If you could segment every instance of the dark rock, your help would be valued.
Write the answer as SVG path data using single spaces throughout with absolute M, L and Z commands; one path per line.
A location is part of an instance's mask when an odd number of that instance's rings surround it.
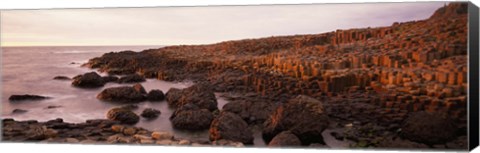
M 19 109 L 15 109 L 12 111 L 13 114 L 17 114 L 29 112 L 27 110 Z
M 177 129 L 194 130 L 201 130 L 209 128 L 210 125 L 213 119 L 213 115 L 209 110 L 205 109 L 203 109 L 193 104 L 187 104 L 178 109 L 174 112 L 170 118 L 171 121 L 173 126 Z
M 71 80 L 71 78 L 64 76 L 56 76 L 52 79 L 57 80 Z
M 324 112 L 323 106 L 321 102 L 313 98 L 301 95 L 297 97 L 290 100 L 282 106 L 278 107 L 276 111 L 270 115 L 269 119 L 265 120 L 264 127 L 262 134 L 263 137 L 266 142 L 270 142 L 274 136 L 283 131 L 289 130 L 298 137 L 301 141 L 303 145 L 308 145 L 312 143 L 324 143 L 323 141 L 322 132 L 328 127 L 329 123 L 327 115 Z
M 95 72 L 90 72 L 82 75 L 79 75 L 73 78 L 73 80 L 72 85 L 83 88 L 95 88 L 104 86 L 105 82 L 102 77 Z
M 142 85 L 137 83 L 138 84 L 133 85 L 133 87 L 136 91 L 141 93 L 142 94 L 147 94 L 147 93 L 143 86 Z
M 256 101 L 257 102 L 247 101 L 237 101 L 235 102 L 230 102 L 224 105 L 222 109 L 222 111 L 228 111 L 234 113 L 238 115 L 248 123 L 263 123 L 269 116 L 273 111 L 275 107 L 272 103 Z
M 161 113 L 160 111 L 152 108 L 147 108 L 146 110 L 145 108 L 141 114 L 142 117 L 147 118 L 149 119 L 158 117 Z
M 110 82 L 114 82 L 118 81 L 119 78 L 118 77 L 109 75 L 110 76 L 105 76 L 101 78 L 103 79 L 105 83 Z
M 423 143 L 431 145 L 438 144 L 444 144 L 449 141 L 457 137 L 456 132 L 456 127 L 454 121 L 448 118 L 442 117 L 442 115 L 437 114 L 433 113 L 423 112 L 416 112 L 410 114 L 408 118 L 403 122 L 401 134 L 403 137 L 412 141 Z
M 145 78 L 137 74 L 131 74 L 133 75 L 128 75 L 120 78 L 120 79 L 117 80 L 118 83 L 135 83 L 142 82 L 146 81 Z
M 105 89 L 100 93 L 97 96 L 98 99 L 106 101 L 116 102 L 127 103 L 144 101 L 146 97 L 144 97 L 146 96 L 140 92 L 142 91 L 138 91 L 138 87 L 137 85 L 137 89 L 133 87 L 123 86 L 121 87 L 114 87 Z
M 165 97 L 164 93 L 160 90 L 151 90 L 147 95 L 147 99 L 150 101 L 161 101 L 165 99 Z
M 248 124 L 240 117 L 234 113 L 222 111 L 219 116 L 213 120 L 209 130 L 209 137 L 211 141 L 219 140 L 223 139 L 228 140 L 241 142 L 245 144 L 253 144 L 253 135 L 252 131 L 248 128 Z
M 107 114 L 107 118 L 111 120 L 119 121 L 124 124 L 136 124 L 139 120 L 139 116 L 137 115 L 133 112 L 129 110 L 121 108 L 114 108 L 110 110 L 109 110 Z
M 63 106 L 49 105 L 51 106 L 47 106 L 46 109 L 52 109 L 61 107 Z
M 191 103 L 203 108 L 213 111 L 218 110 L 216 97 L 212 89 L 209 84 L 203 83 L 199 83 L 187 88 L 182 90 L 180 89 L 173 88 L 168 91 L 166 95 L 166 98 L 169 105 L 173 107 L 178 108 L 186 104 Z
M 272 139 L 268 145 L 270 147 L 286 147 L 297 146 L 301 146 L 301 142 L 298 138 L 298 137 L 293 134 L 289 131 L 285 131 L 278 134 Z
M 48 97 L 36 95 L 32 95 L 26 94 L 24 95 L 11 95 L 9 98 L 10 101 L 17 101 L 32 100 L 42 100 L 50 98 Z

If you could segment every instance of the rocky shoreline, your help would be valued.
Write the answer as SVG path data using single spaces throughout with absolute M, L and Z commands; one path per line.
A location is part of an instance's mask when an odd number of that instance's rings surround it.
M 457 10 L 466 9 L 465 3 L 453 3 L 440 9 L 430 19 L 394 24 L 390 27 L 344 30 L 324 34 L 276 37 L 248 40 L 231 41 L 208 45 L 173 46 L 136 52 L 130 51 L 112 52 L 89 60 L 84 66 L 109 74 L 101 77 L 96 71 L 72 77 L 72 85 L 79 88 L 99 88 L 108 83 L 135 83 L 127 85 L 105 89 L 96 96 L 99 100 L 122 104 L 133 104 L 149 101 L 165 102 L 176 111 L 170 117 L 173 128 L 185 130 L 209 130 L 208 141 L 179 140 L 170 133 L 150 131 L 134 126 L 140 118 L 127 107 L 113 108 L 107 113 L 106 119 L 90 120 L 84 123 L 65 123 L 60 119 L 44 122 L 3 119 L 3 141 L 27 141 L 85 143 L 118 143 L 204 146 L 202 145 L 255 146 L 252 128 L 259 128 L 263 139 L 269 147 L 328 147 L 325 135 L 333 136 L 335 141 L 348 142 L 349 148 L 438 149 L 467 150 L 466 103 L 466 40 L 461 36 L 466 35 L 466 13 Z M 183 89 L 170 88 L 167 92 L 155 89 L 148 92 L 140 85 L 146 78 L 154 78 L 167 81 L 177 81 L 192 80 L 196 85 Z M 214 92 L 221 92 L 229 102 L 219 109 Z M 151 110 L 144 116 L 154 116 L 162 113 Z

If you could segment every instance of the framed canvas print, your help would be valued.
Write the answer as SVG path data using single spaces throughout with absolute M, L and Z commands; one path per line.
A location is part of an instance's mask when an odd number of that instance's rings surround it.
M 77 144 L 116 144 L 185 147 L 225 147 L 343 149 L 428 150 L 441 151 L 468 151 L 478 146 L 478 84 L 478 7 L 470 2 L 456 1 L 452 2 L 420 2 L 274 5 L 160 7 L 4 10 L 0 10 L 1 84 L 1 141 L 6 143 Z

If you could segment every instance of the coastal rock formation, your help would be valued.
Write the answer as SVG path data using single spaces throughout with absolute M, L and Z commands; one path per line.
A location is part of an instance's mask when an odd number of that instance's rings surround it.
M 72 85 L 77 87 L 86 88 L 95 88 L 104 86 L 105 82 L 102 77 L 95 72 L 90 72 L 82 75 L 75 76 L 73 79 Z
M 124 124 L 136 124 L 139 120 L 139 116 L 130 110 L 122 108 L 112 108 L 114 109 L 110 109 L 107 113 L 107 118 L 111 120 L 118 121 Z
M 160 111 L 152 108 L 146 108 L 148 109 L 144 109 L 141 114 L 141 116 L 145 118 L 150 119 L 158 117 L 161 113 Z
M 242 118 L 235 114 L 230 112 L 221 112 L 213 121 L 210 127 L 209 132 L 209 136 L 211 141 L 219 140 L 223 139 L 228 140 L 241 142 L 245 144 L 253 144 L 253 135 L 252 131 L 248 128 L 248 125 Z
M 182 106 L 175 111 L 170 118 L 171 121 L 173 126 L 178 129 L 193 130 L 201 130 L 209 128 L 211 123 L 213 119 L 213 115 L 208 109 L 204 109 L 197 106 L 193 104 L 190 103 L 183 106 Z
M 270 147 L 288 147 L 301 146 L 301 142 L 298 138 L 298 137 L 293 134 L 289 131 L 285 131 L 278 134 L 272 139 L 268 145 Z
M 130 75 L 129 75 L 122 77 L 116 81 L 119 83 L 135 83 L 142 82 L 146 81 L 145 78 L 137 74 L 132 74 Z
M 50 98 L 48 97 L 36 95 L 24 94 L 26 95 L 12 95 L 9 97 L 9 101 L 18 101 L 33 100 L 42 100 Z
M 230 102 L 224 105 L 222 109 L 222 111 L 226 111 L 234 113 L 241 117 L 244 120 L 248 123 L 259 124 L 263 123 L 275 109 L 275 106 L 271 103 L 267 102 L 263 102 L 257 101 L 258 102 L 246 101 L 240 101 L 236 102 Z
M 145 92 L 145 91 L 141 85 L 137 84 L 132 87 L 126 86 L 117 87 L 113 87 L 105 89 L 100 93 L 97 96 L 98 99 L 106 101 L 124 103 L 132 103 L 144 101 L 146 97 L 143 92 Z
M 170 107 L 171 106 L 177 108 L 190 103 L 194 104 L 201 108 L 207 109 L 210 111 L 218 110 L 217 105 L 217 101 L 213 91 L 209 85 L 203 83 L 199 83 L 185 89 L 181 89 L 171 88 L 166 94 L 166 99 Z
M 444 117 L 440 114 L 424 112 L 417 112 L 411 114 L 404 122 L 402 126 L 402 131 L 401 135 L 407 139 L 417 142 L 419 142 L 431 145 L 440 144 L 444 144 L 449 141 L 454 139 L 457 135 L 457 129 L 454 122 L 450 119 Z
M 165 97 L 164 93 L 160 90 L 150 90 L 147 95 L 147 99 L 150 101 L 161 101 L 165 99 Z
M 285 104 L 277 109 L 264 124 L 265 127 L 262 133 L 263 137 L 266 142 L 270 142 L 276 135 L 284 131 L 290 131 L 298 137 L 304 145 L 308 145 L 312 143 L 324 143 L 323 138 L 321 133 L 328 127 L 329 123 L 327 115 L 324 113 L 323 106 L 321 102 L 313 98 L 304 95 L 300 95 L 290 100 Z

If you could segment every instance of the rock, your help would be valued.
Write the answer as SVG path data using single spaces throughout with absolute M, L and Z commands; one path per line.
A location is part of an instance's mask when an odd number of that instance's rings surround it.
M 149 101 L 161 101 L 165 99 L 165 97 L 164 93 L 160 90 L 151 90 L 149 93 L 148 91 L 147 98 Z
M 131 135 L 129 136 L 134 135 L 135 135 L 137 131 L 136 128 L 131 127 L 127 127 L 129 128 L 125 128 L 123 131 L 123 134 L 126 135 Z
M 248 128 L 248 124 L 240 117 L 234 113 L 222 111 L 219 115 L 218 117 L 213 120 L 209 130 L 209 137 L 211 141 L 219 140 L 223 139 L 228 140 L 241 142 L 247 144 L 253 144 L 253 135 L 252 131 Z
M 191 142 L 188 140 L 181 140 L 177 143 L 180 145 L 190 145 Z
M 64 76 L 56 76 L 52 79 L 57 80 L 71 80 L 71 78 Z
M 102 78 L 105 83 L 112 82 L 116 82 L 119 78 L 118 77 L 109 75 L 110 76 L 106 76 L 102 77 Z
M 405 120 L 402 125 L 401 130 L 401 136 L 409 140 L 430 145 L 439 144 L 444 144 L 449 141 L 457 137 L 457 129 L 453 120 L 446 118 L 442 117 L 442 115 L 434 113 L 422 112 L 416 112 L 410 114 Z
M 121 87 L 114 87 L 105 89 L 100 93 L 97 96 L 98 99 L 106 101 L 115 102 L 125 103 L 140 102 L 145 100 L 145 96 L 140 92 L 136 89 L 133 87 L 123 86 Z
M 104 86 L 105 82 L 102 77 L 95 72 L 90 72 L 82 75 L 79 75 L 73 78 L 73 80 L 72 85 L 83 88 L 95 88 Z
M 139 120 L 139 116 L 137 115 L 133 112 L 129 110 L 121 108 L 114 108 L 110 110 L 109 110 L 107 114 L 107 118 L 111 120 L 119 121 L 124 124 L 136 124 Z
M 115 132 L 119 133 L 123 131 L 125 127 L 121 125 L 112 125 L 111 128 L 113 132 Z
M 158 117 L 161 113 L 160 111 L 152 108 L 147 108 L 146 110 L 145 108 L 141 114 L 142 117 L 150 119 Z
M 412 148 L 410 149 L 417 148 L 426 149 L 430 147 L 426 145 L 402 139 L 397 137 L 397 138 L 388 137 L 386 138 L 385 138 L 376 145 L 376 147 L 381 148 L 386 148 L 391 149 L 395 148 L 399 149 L 408 148 Z
M 66 137 L 65 142 L 70 143 L 78 143 L 81 142 L 77 139 L 73 138 L 67 138 Z
M 14 109 L 12 112 L 12 114 L 19 114 L 29 112 L 27 110 L 19 109 Z
M 191 130 L 201 130 L 209 128 L 210 124 L 211 123 L 213 119 L 213 115 L 210 111 L 206 109 L 202 109 L 197 106 L 193 104 L 188 104 L 184 106 L 183 106 L 175 111 L 170 118 L 171 121 L 174 128 L 178 129 Z
M 10 101 L 18 101 L 33 100 L 42 100 L 50 98 L 48 97 L 36 95 L 32 95 L 26 94 L 24 95 L 11 95 L 9 98 Z
M 283 131 L 290 131 L 300 139 L 303 145 L 308 145 L 312 143 L 324 143 L 323 141 L 322 132 L 328 127 L 329 123 L 327 115 L 324 113 L 323 106 L 321 102 L 313 98 L 301 95 L 291 99 L 285 104 L 277 108 L 275 112 L 270 115 L 269 119 L 266 120 L 264 124 L 264 128 L 262 132 L 262 135 L 265 141 L 268 142 L 275 136 Z
M 139 134 L 135 134 L 134 136 L 133 134 L 133 138 L 137 140 L 152 140 L 152 137 L 151 137 L 144 135 Z
M 46 109 L 52 109 L 61 107 L 63 106 L 53 105 L 49 105 L 51 106 L 47 106 Z
M 167 92 L 166 97 L 168 104 L 173 107 L 178 108 L 186 104 L 191 103 L 196 105 L 200 107 L 201 108 L 208 109 L 209 111 L 213 111 L 218 110 L 217 105 L 217 101 L 214 93 L 212 89 L 209 84 L 205 83 L 199 83 L 185 89 L 180 89 L 172 88 Z
M 146 81 L 145 78 L 144 78 L 141 76 L 137 74 L 133 74 L 129 75 L 122 77 L 116 81 L 119 83 L 135 83 L 142 82 Z
M 29 126 L 28 130 L 25 131 L 26 133 L 27 140 L 31 140 L 35 141 L 47 139 L 48 138 L 46 134 L 47 133 L 47 129 L 46 126 L 43 126 L 36 124 Z
M 297 146 L 301 146 L 301 142 L 300 139 L 289 131 L 285 131 L 278 134 L 272 139 L 268 145 L 270 147 L 288 147 Z
M 153 144 L 156 142 L 154 140 L 148 139 L 141 139 L 140 142 L 142 144 Z
M 144 88 L 141 84 L 137 83 L 138 84 L 133 85 L 133 87 L 136 91 L 141 93 L 142 94 L 146 94 L 146 90 Z
M 158 140 L 165 140 L 165 139 L 169 140 L 173 139 L 174 135 L 172 133 L 168 132 L 153 132 L 151 135 L 152 138 Z
M 161 145 L 171 145 L 172 144 L 172 140 L 163 139 L 163 140 L 156 141 L 156 144 Z
M 256 123 L 254 124 L 262 123 L 266 120 L 273 111 L 275 107 L 274 106 L 273 104 L 266 102 L 237 101 L 233 102 L 230 102 L 224 105 L 222 109 L 222 111 L 228 111 L 234 113 L 238 115 L 248 123 Z

